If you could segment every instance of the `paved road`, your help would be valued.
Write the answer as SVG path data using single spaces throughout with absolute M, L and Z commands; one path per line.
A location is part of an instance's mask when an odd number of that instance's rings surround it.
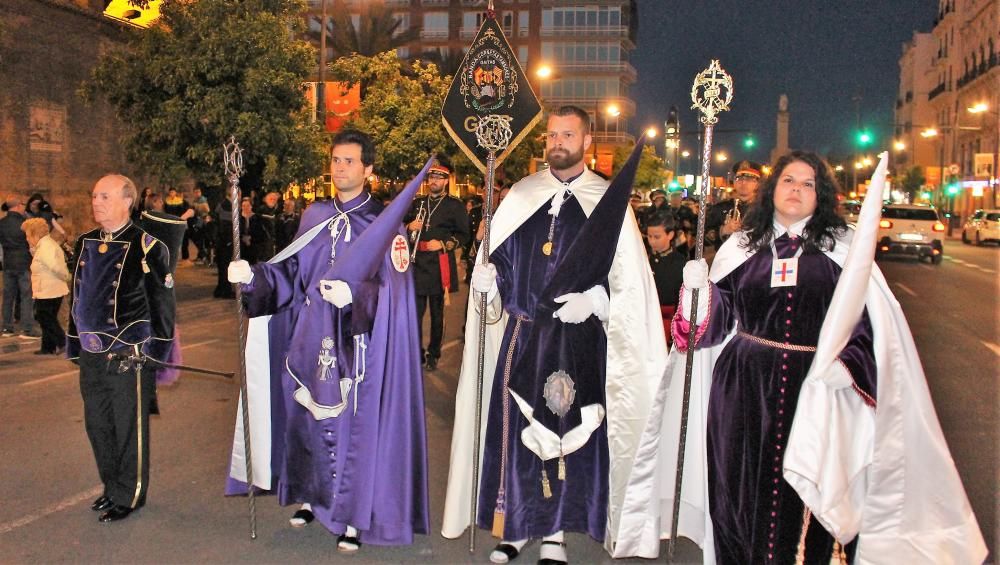
M 340 561 L 366 562 L 484 562 L 493 542 L 486 533 L 479 533 L 477 554 L 469 556 L 467 540 L 445 540 L 438 535 L 444 492 L 459 355 L 462 297 L 448 309 L 445 350 L 438 370 L 425 376 L 429 444 L 432 533 L 409 548 L 366 548 L 353 558 L 336 554 L 334 538 L 317 526 L 295 531 L 286 525 L 291 510 L 279 507 L 273 497 L 258 498 L 258 540 L 248 540 L 246 499 L 221 497 L 222 480 L 226 473 L 238 387 L 227 380 L 186 374 L 179 385 L 161 392 L 162 415 L 152 422 L 152 478 L 148 505 L 127 521 L 111 525 L 99 524 L 87 506 L 99 493 L 99 485 L 84 429 L 76 372 L 68 362 L 31 355 L 27 346 L 15 338 L 0 339 L 0 442 L 5 452 L 0 464 L 4 505 L 0 505 L 0 563 L 54 562 L 257 563 Z M 1000 349 L 997 327 L 997 248 L 974 248 L 951 242 L 941 266 L 886 260 L 881 264 L 911 323 L 945 432 L 989 543 L 994 547 L 997 458 L 997 372 Z M 232 302 L 209 299 L 215 274 L 199 267 L 183 267 L 178 274 L 183 352 L 187 364 L 231 370 L 236 359 Z M 570 537 L 570 561 L 585 563 L 612 563 L 599 545 L 579 536 Z M 684 539 L 679 546 L 678 563 L 700 563 L 700 551 Z M 522 560 L 529 563 L 537 558 L 537 546 L 528 548 Z

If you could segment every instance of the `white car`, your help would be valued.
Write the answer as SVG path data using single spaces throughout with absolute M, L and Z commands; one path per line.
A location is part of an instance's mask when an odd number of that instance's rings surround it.
M 883 207 L 879 233 L 879 241 L 876 251 L 878 256 L 897 254 L 913 256 L 919 260 L 927 258 L 935 265 L 940 264 L 943 259 L 943 241 L 945 234 L 945 225 L 941 220 L 937 210 L 933 206 L 898 204 L 890 204 Z
M 976 211 L 967 221 L 963 228 L 962 235 L 962 242 L 968 244 L 973 241 L 978 245 L 988 241 L 992 241 L 1000 243 L 1000 209 L 981 209 Z

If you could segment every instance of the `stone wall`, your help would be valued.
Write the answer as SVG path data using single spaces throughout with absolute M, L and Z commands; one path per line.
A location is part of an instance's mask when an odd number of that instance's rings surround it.
M 85 103 L 77 93 L 81 83 L 88 75 L 102 50 L 111 48 L 124 37 L 120 26 L 100 17 L 101 1 L 3 0 L 0 4 L 0 194 L 16 191 L 28 194 L 41 192 L 64 217 L 63 223 L 72 237 L 94 226 L 90 211 L 89 194 L 96 180 L 107 171 L 132 172 L 119 145 L 120 126 L 111 107 L 103 102 Z

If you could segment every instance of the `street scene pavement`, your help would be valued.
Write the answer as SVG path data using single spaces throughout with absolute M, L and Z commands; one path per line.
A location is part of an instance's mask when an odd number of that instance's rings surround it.
M 475 553 L 469 553 L 469 537 L 449 541 L 440 535 L 459 364 L 466 286 L 446 309 L 445 343 L 439 367 L 424 374 L 430 478 L 431 531 L 409 547 L 389 548 L 365 546 L 353 557 L 336 553 L 336 538 L 316 523 L 302 529 L 292 529 L 287 522 L 295 508 L 279 507 L 274 496 L 256 497 L 257 539 L 251 541 L 247 497 L 223 497 L 239 389 L 236 381 L 184 372 L 177 385 L 160 389 L 161 416 L 152 417 L 150 491 L 147 505 L 125 522 L 101 525 L 88 505 L 102 492 L 85 432 L 76 367 L 63 359 L 32 354 L 38 343 L 14 337 L 0 339 L 0 442 L 5 452 L 0 464 L 3 504 L 0 508 L 0 563 L 197 563 L 378 562 L 485 563 L 495 542 L 485 530 L 477 533 Z M 906 315 L 913 332 L 944 433 L 989 547 L 996 553 L 997 405 L 997 379 L 1000 348 L 996 315 L 999 247 L 971 247 L 951 238 L 946 245 L 944 262 L 938 266 L 906 260 L 885 259 L 879 263 Z M 210 298 L 215 282 L 215 269 L 187 265 L 180 267 L 177 278 L 178 314 L 184 364 L 231 372 L 237 365 L 235 302 Z M 612 563 L 600 545 L 581 535 L 568 536 L 571 563 Z M 676 563 L 699 563 L 702 555 L 696 545 L 681 538 L 677 547 Z M 537 557 L 537 542 L 526 548 L 519 559 L 532 563 Z

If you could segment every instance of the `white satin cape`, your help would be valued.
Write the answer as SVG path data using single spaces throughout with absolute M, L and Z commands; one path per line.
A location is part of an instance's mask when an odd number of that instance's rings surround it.
M 610 316 L 606 325 L 607 343 L 606 397 L 610 462 L 608 521 L 604 545 L 611 552 L 622 537 L 632 534 L 621 528 L 622 501 L 636 449 L 666 363 L 666 345 L 655 285 L 634 215 L 630 208 L 618 238 L 616 254 L 609 274 Z M 458 388 L 442 534 L 446 538 L 458 538 L 469 525 L 472 485 L 472 453 L 474 442 L 479 316 L 474 295 L 467 310 L 467 333 Z M 494 216 L 491 226 L 491 247 L 496 248 L 543 205 L 547 205 L 563 185 L 546 169 L 526 178 L 514 185 Z M 485 435 L 493 379 L 507 318 L 504 313 L 497 323 L 487 325 L 481 423 L 481 433 Z M 568 186 L 588 217 L 607 189 L 609 183 L 588 169 Z M 485 441 L 480 441 L 480 458 Z
M 849 384 L 833 382 L 842 373 L 810 373 L 801 391 L 784 460 L 784 476 L 827 529 L 844 543 L 860 535 L 856 563 L 981 563 L 986 555 L 985 545 L 941 431 L 912 336 L 901 309 L 879 269 L 873 265 L 866 290 L 861 290 L 873 328 L 877 372 L 877 410 L 867 407 Z M 645 548 L 655 539 L 668 537 L 670 532 L 685 363 L 685 355 L 675 349 L 670 355 L 667 374 L 655 396 L 654 407 L 636 457 L 636 464 L 623 506 L 622 530 L 635 532 Z M 695 351 L 678 535 L 691 539 L 703 548 L 703 563 L 715 563 L 707 484 L 706 423 L 712 368 L 732 334 L 721 344 Z M 712 264 L 710 279 L 717 283 L 752 255 L 738 245 L 743 233 L 736 233 L 721 247 Z M 850 229 L 827 256 L 843 267 L 853 233 Z M 621 549 L 621 553 L 653 558 L 657 555 L 639 552 L 640 546 Z

